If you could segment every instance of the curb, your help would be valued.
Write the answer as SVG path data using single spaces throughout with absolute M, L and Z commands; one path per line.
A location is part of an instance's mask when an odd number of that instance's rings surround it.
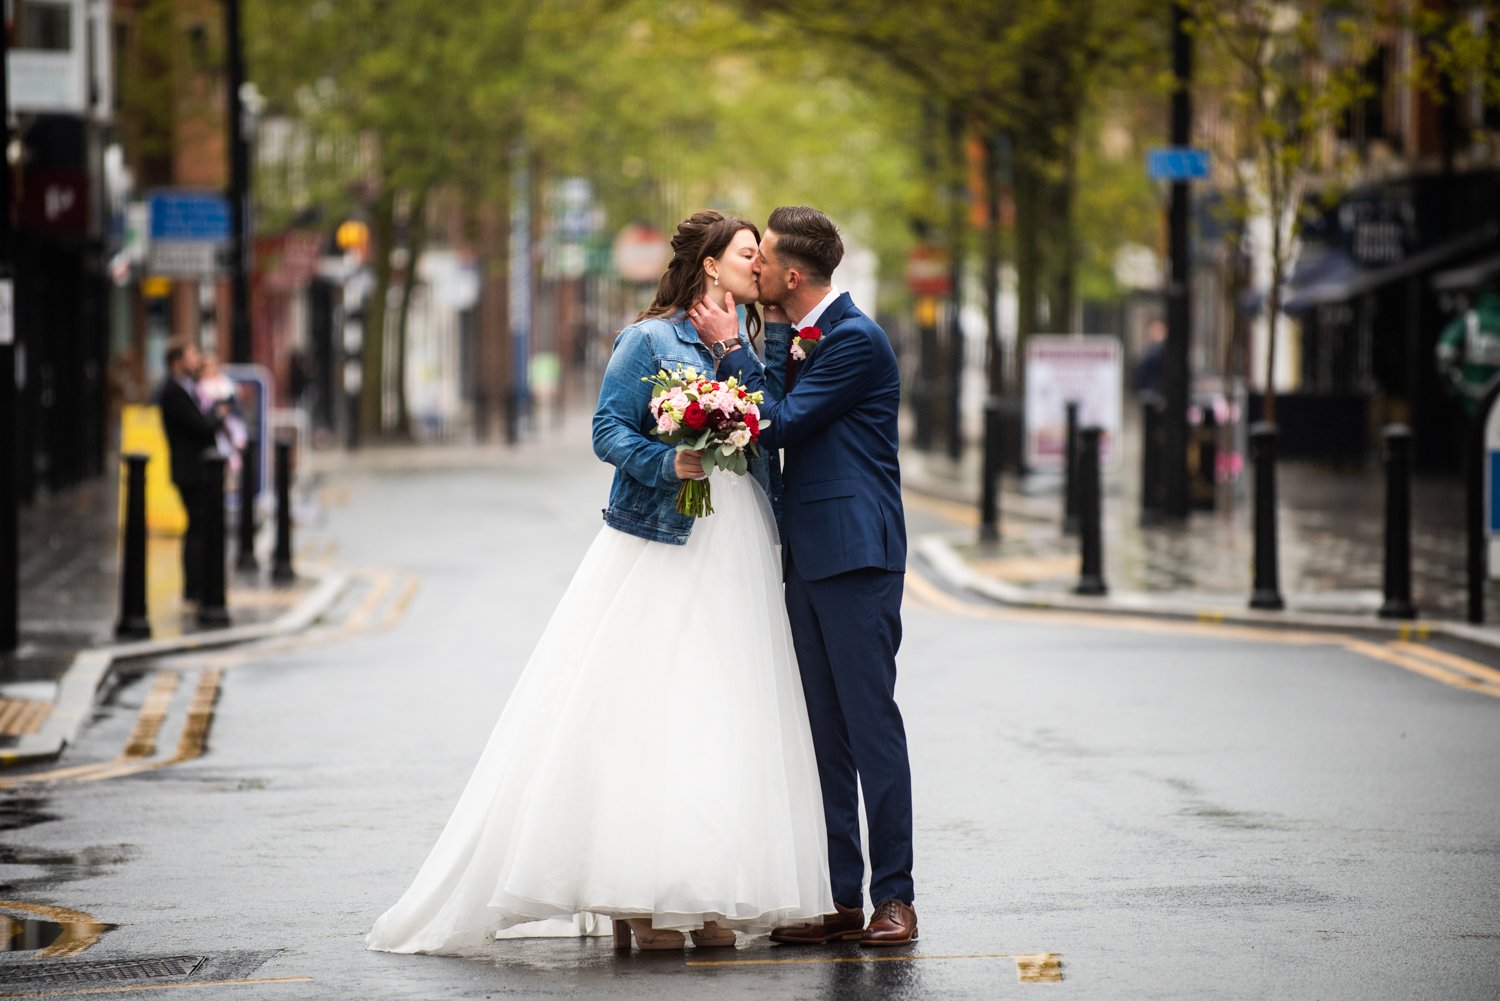
M 1180 596 L 1127 592 L 1094 597 L 1052 592 L 1044 594 L 972 571 L 947 539 L 934 534 L 917 539 L 913 548 L 943 582 L 955 589 L 971 593 L 1003 606 L 1033 610 L 1143 616 L 1209 624 L 1247 625 L 1276 629 L 1369 634 L 1405 640 L 1421 640 L 1440 635 L 1500 653 L 1500 630 L 1441 620 L 1396 621 L 1347 614 L 1300 611 L 1258 611 L 1244 606 L 1245 598 L 1225 595 L 1203 595 L 1197 602 Z
M 73 741 L 92 712 L 97 695 L 110 678 L 114 665 L 123 661 L 190 651 L 223 647 L 291 635 L 305 630 L 326 612 L 349 582 L 348 574 L 331 572 L 310 578 L 318 582 L 295 607 L 271 622 L 189 634 L 168 639 L 139 641 L 111 645 L 79 653 L 61 676 L 52 708 L 39 732 L 22 737 L 15 747 L 0 752 L 0 768 L 56 758 Z

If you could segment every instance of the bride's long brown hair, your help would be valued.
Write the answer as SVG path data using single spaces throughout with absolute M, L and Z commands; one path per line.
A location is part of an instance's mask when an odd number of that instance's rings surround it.
M 686 310 L 698 302 L 708 292 L 708 278 L 702 266 L 707 257 L 720 257 L 738 232 L 748 229 L 759 243 L 760 233 L 756 226 L 747 220 L 728 216 L 714 210 L 702 210 L 680 223 L 671 241 L 673 256 L 661 278 L 652 303 L 637 317 L 637 321 L 648 318 L 669 316 L 679 310 Z M 753 304 L 744 304 L 746 308 L 746 328 L 753 343 L 762 327 L 759 312 Z

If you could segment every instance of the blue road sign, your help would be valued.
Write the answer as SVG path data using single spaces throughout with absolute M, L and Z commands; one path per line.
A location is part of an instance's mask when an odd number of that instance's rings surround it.
M 1154 180 L 1186 180 L 1206 178 L 1209 174 L 1210 158 L 1207 150 L 1189 147 L 1150 148 L 1147 153 L 1147 168 L 1149 177 Z
M 148 197 L 151 241 L 172 242 L 227 242 L 230 238 L 230 215 L 227 199 L 218 193 L 203 191 L 166 191 L 153 193 Z

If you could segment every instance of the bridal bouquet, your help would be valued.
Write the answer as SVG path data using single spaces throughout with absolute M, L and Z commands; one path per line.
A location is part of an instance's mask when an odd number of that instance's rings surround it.
M 758 456 L 760 431 L 770 422 L 761 422 L 758 405 L 763 401 L 763 393 L 747 391 L 736 379 L 714 380 L 692 368 L 679 367 L 671 372 L 664 370 L 641 380 L 654 385 L 649 411 L 656 424 L 651 433 L 681 451 L 701 451 L 705 475 L 715 467 L 744 476 L 748 469 L 748 456 Z M 676 499 L 676 510 L 695 518 L 713 513 L 710 485 L 707 479 L 683 481 Z

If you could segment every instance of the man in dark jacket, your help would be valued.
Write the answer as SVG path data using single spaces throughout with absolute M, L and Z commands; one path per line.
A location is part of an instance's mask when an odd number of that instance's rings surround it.
M 183 541 L 183 597 L 188 602 L 200 600 L 204 559 L 203 508 L 212 484 L 204 453 L 216 447 L 216 436 L 228 407 L 227 403 L 216 404 L 213 413 L 205 413 L 199 406 L 195 381 L 203 364 L 197 345 L 182 340 L 169 345 L 166 357 L 169 374 L 158 390 L 157 400 L 169 449 L 171 477 L 187 513 L 187 526 Z

